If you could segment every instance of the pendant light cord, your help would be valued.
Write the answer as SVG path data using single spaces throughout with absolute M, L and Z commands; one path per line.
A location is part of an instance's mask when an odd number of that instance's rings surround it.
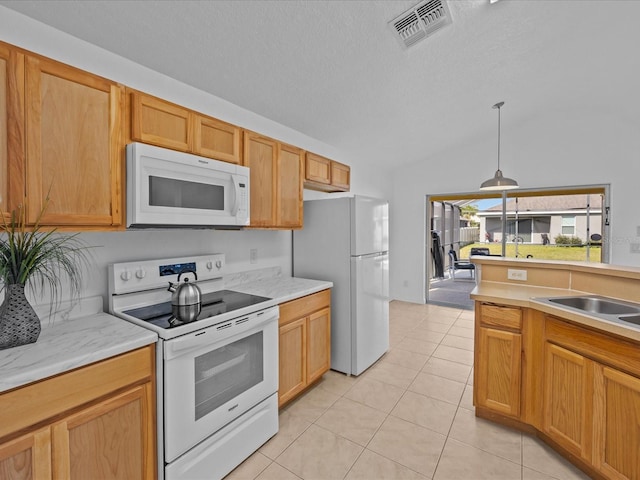
M 504 102 L 497 102 L 493 107 L 494 109 L 498 109 L 498 137 L 497 152 L 498 168 L 498 172 L 500 169 L 500 139 L 501 125 L 500 110 L 501 108 L 504 104 Z

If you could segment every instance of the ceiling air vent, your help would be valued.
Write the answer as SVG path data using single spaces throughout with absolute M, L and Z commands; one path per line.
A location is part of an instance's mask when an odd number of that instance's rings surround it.
M 407 48 L 413 45 L 427 37 L 443 27 L 451 23 L 451 16 L 445 0 L 426 0 L 413 7 L 396 18 L 389 23 L 395 33 L 402 44 Z

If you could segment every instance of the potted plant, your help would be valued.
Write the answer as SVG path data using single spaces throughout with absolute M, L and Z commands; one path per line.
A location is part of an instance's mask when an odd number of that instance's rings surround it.
M 26 208 L 24 204 L 11 212 L 8 219 L 3 213 L 0 231 L 0 278 L 5 295 L 4 301 L 0 306 L 0 350 L 36 342 L 41 330 L 40 320 L 25 296 L 25 288 L 27 284 L 37 292 L 43 292 L 48 286 L 54 305 L 59 301 L 61 281 L 67 278 L 72 296 L 79 296 L 81 286 L 83 266 L 88 263 L 87 248 L 80 240 L 76 234 L 70 235 L 57 234 L 54 229 L 50 231 L 43 231 L 40 223 L 47 202 L 33 225 L 26 225 Z

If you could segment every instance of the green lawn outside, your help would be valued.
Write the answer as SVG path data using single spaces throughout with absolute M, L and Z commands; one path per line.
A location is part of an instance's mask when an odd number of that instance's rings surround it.
M 584 246 L 566 246 L 548 245 L 518 244 L 518 257 L 525 257 L 531 254 L 535 259 L 552 260 L 581 261 L 587 261 L 586 253 L 588 249 Z M 489 248 L 492 254 L 500 255 L 502 252 L 502 247 L 501 243 L 476 243 L 461 247 L 459 257 L 462 259 L 468 259 L 471 247 L 478 247 Z M 590 246 L 590 257 L 589 261 L 597 263 L 601 261 L 601 246 Z M 506 257 L 515 257 L 515 244 L 509 242 L 506 246 Z

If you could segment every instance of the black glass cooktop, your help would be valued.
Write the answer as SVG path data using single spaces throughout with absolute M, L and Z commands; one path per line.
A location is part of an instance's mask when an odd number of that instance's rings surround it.
M 202 295 L 201 311 L 197 318 L 190 323 L 195 322 L 218 315 L 261 303 L 272 299 L 264 297 L 227 290 L 222 290 Z M 158 304 L 133 309 L 122 312 L 124 313 L 162 328 L 166 329 L 178 327 L 186 323 L 174 316 L 171 301 Z

